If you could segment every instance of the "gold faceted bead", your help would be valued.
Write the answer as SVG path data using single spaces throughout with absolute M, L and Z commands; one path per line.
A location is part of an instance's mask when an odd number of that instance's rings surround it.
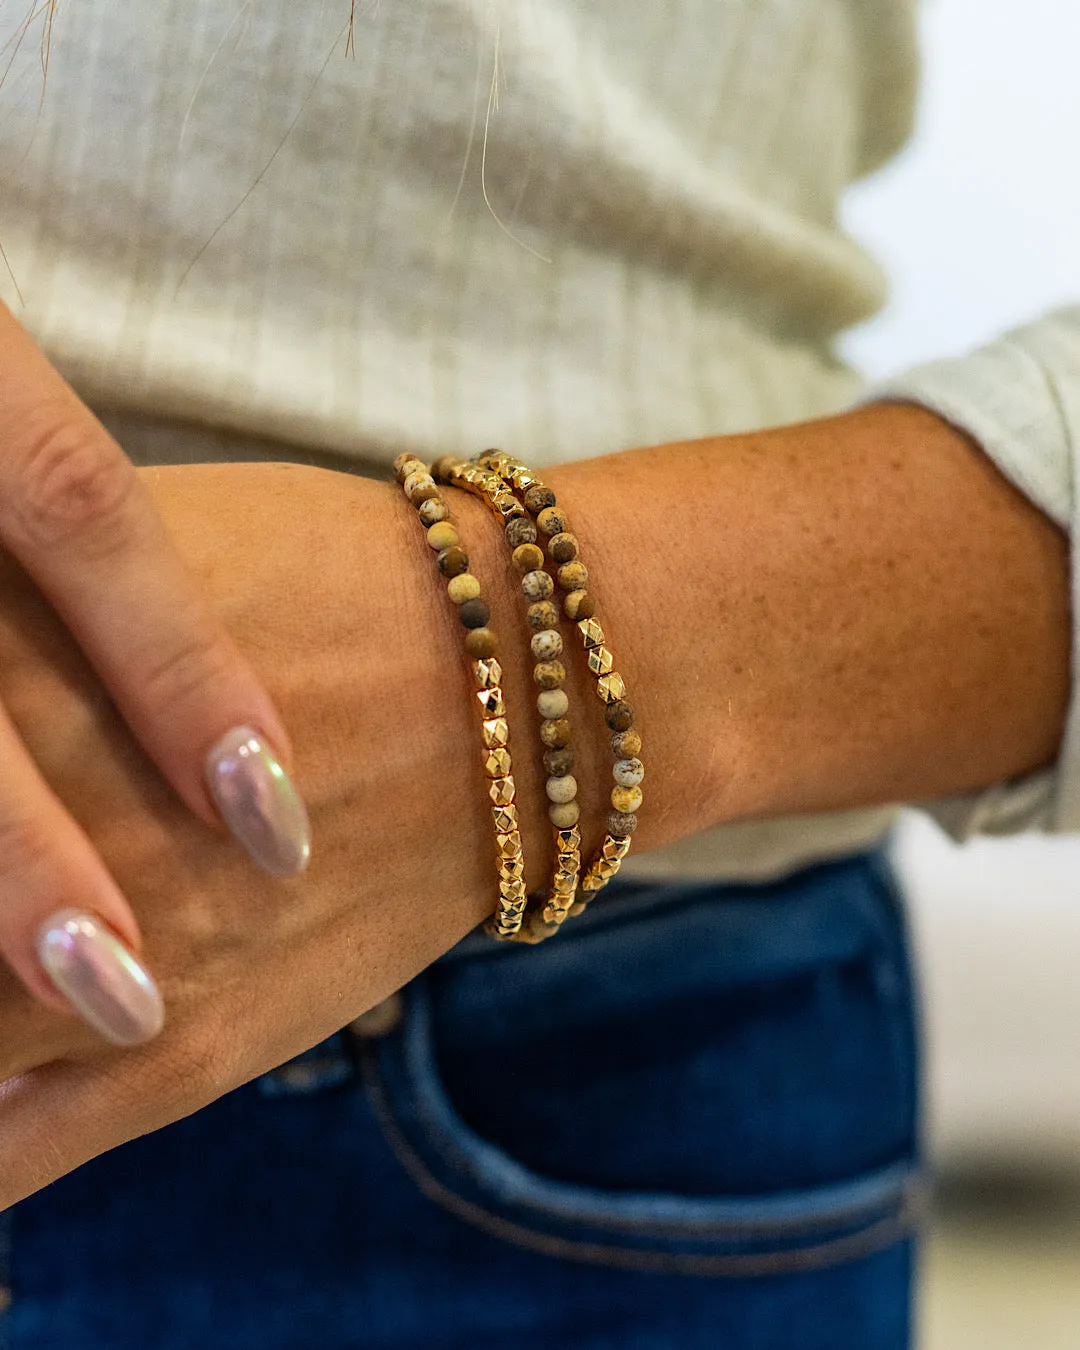
M 492 811 L 495 830 L 499 833 L 511 833 L 519 828 L 517 807 L 512 803 L 508 805 L 498 805 L 493 807 Z
M 630 837 L 616 838 L 609 835 L 605 839 L 601 850 L 603 858 L 607 861 L 621 861 L 630 852 L 631 842 Z
M 521 853 L 522 843 L 520 833 L 516 831 L 505 833 L 496 834 L 497 849 L 501 857 L 512 858 Z
M 500 881 L 509 882 L 519 880 L 524 881 L 524 858 L 519 856 L 500 860 L 499 866 Z
M 474 673 L 477 685 L 482 689 L 496 686 L 501 683 L 502 669 L 498 660 L 492 657 L 487 659 L 479 660 L 474 663 Z
M 507 518 L 525 514 L 524 509 L 511 492 L 504 491 L 497 491 L 492 498 L 492 503 L 502 516 Z
M 556 831 L 556 847 L 559 852 L 568 852 L 580 849 L 581 837 L 580 830 L 575 827 L 568 829 L 561 829 Z
M 492 778 L 501 778 L 509 775 L 512 765 L 511 757 L 507 749 L 497 748 L 485 751 L 484 767 L 488 776 Z
M 485 746 L 490 748 L 506 746 L 508 742 L 508 725 L 505 717 L 499 717 L 483 721 L 482 726 L 482 733 Z
M 626 688 L 622 677 L 616 672 L 603 675 L 597 682 L 597 690 L 600 697 L 607 703 L 613 703 L 623 699 L 626 693 Z
M 611 671 L 613 666 L 613 656 L 607 648 L 602 646 L 590 649 L 587 654 L 587 662 L 589 670 L 596 676 L 608 675 Z
M 500 895 L 510 905 L 524 907 L 527 897 L 527 889 L 524 880 L 516 878 L 500 882 Z
M 600 624 L 593 618 L 588 618 L 576 624 L 581 635 L 586 649 L 601 646 L 605 641 L 604 632 Z
M 489 795 L 496 806 L 506 806 L 514 802 L 516 788 L 515 779 L 511 776 L 495 779 L 489 784 Z
M 502 717 L 506 711 L 502 690 L 500 686 L 488 687 L 477 692 L 477 698 L 485 715 L 489 717 Z

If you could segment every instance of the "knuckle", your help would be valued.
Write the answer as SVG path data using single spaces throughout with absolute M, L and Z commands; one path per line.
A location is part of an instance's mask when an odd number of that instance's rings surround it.
M 101 434 L 66 420 L 50 421 L 25 436 L 16 472 L 16 488 L 10 504 L 24 536 L 37 546 L 53 546 L 89 536 L 102 540 L 108 548 L 124 536 L 125 510 L 137 479 L 131 462 Z
M 43 872 L 52 860 L 56 846 L 56 841 L 49 829 L 38 817 L 21 812 L 0 815 L 0 855 L 4 872 L 10 877 L 14 876 L 23 879 Z
M 140 681 L 141 691 L 144 701 L 153 707 L 174 709 L 178 703 L 187 703 L 224 682 L 230 674 L 233 662 L 226 643 L 207 621 L 197 621 L 193 629 L 180 638 L 164 653 L 155 653 L 148 663 Z

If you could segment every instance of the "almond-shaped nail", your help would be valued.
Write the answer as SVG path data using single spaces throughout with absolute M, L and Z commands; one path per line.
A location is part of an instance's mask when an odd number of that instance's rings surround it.
M 41 967 L 83 1020 L 114 1044 L 128 1046 L 150 1041 L 160 1032 L 164 1023 L 164 1005 L 153 978 L 126 945 L 100 918 L 70 908 L 52 915 L 38 930 L 36 948 Z
M 217 807 L 233 835 L 258 865 L 273 875 L 286 876 L 303 870 L 310 857 L 310 831 L 306 809 L 296 790 L 262 734 L 250 727 L 242 726 L 229 731 L 211 748 L 206 761 L 206 781 Z

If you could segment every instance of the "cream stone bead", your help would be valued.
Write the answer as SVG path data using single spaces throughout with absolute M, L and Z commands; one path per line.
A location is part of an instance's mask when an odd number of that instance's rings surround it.
M 558 719 L 564 717 L 569 709 L 569 698 L 564 689 L 554 689 L 541 692 L 537 698 L 537 708 L 542 718 L 549 719 Z
M 563 639 L 557 630 L 542 630 L 534 635 L 531 640 L 531 650 L 535 659 L 539 661 L 551 661 L 560 656 L 563 650 Z
M 422 502 L 418 508 L 418 515 L 424 527 L 429 527 L 438 522 L 446 520 L 449 514 L 449 510 L 443 501 L 437 497 L 432 497 Z
M 575 799 L 577 795 L 577 782 L 572 774 L 559 777 L 551 777 L 547 779 L 545 787 L 546 793 L 550 801 L 560 804 L 565 804 Z
M 613 767 L 613 775 L 616 782 L 619 786 L 630 788 L 639 786 L 644 776 L 644 765 L 640 759 L 635 757 L 618 760 Z
M 436 523 L 428 530 L 426 538 L 430 547 L 437 552 L 460 544 L 460 537 L 456 529 L 449 521 L 444 520 Z
M 457 605 L 461 605 L 480 596 L 481 588 L 478 579 L 470 573 L 466 572 L 451 578 L 447 585 L 447 592 L 450 599 Z
M 580 809 L 576 799 L 565 803 L 552 803 L 549 807 L 549 818 L 554 826 L 558 829 L 570 829 L 579 822 Z

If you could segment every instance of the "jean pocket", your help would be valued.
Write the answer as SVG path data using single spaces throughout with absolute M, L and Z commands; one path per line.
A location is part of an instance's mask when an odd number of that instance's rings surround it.
M 466 955 L 438 963 L 408 988 L 406 1016 L 396 1034 L 366 1048 L 366 1074 L 375 1109 L 401 1162 L 428 1197 L 501 1238 L 555 1255 L 619 1267 L 720 1275 L 794 1272 L 850 1261 L 907 1237 L 921 1196 L 916 1143 L 916 1042 L 911 982 L 899 904 L 879 860 L 869 857 L 821 867 L 769 887 L 626 885 L 553 942 L 534 949 L 471 946 Z

